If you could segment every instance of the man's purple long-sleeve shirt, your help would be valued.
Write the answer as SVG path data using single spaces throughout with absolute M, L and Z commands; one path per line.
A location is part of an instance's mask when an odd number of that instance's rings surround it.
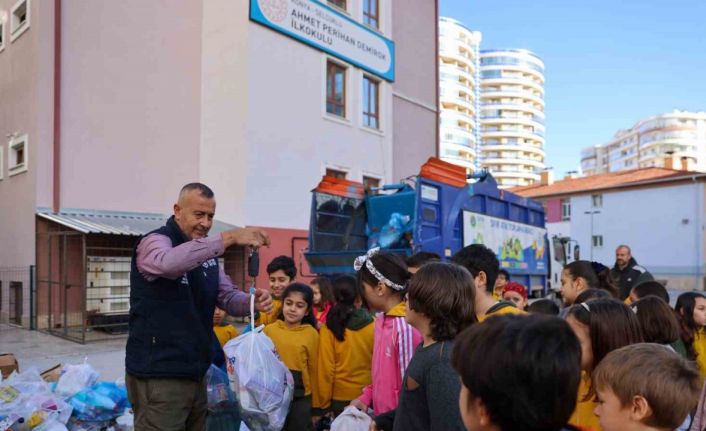
M 173 248 L 170 238 L 164 235 L 153 233 L 142 239 L 136 250 L 136 264 L 139 271 L 147 280 L 152 281 L 160 277 L 174 280 L 197 267 L 207 260 L 222 255 L 225 249 L 223 241 L 220 235 L 192 240 Z M 216 305 L 232 316 L 246 316 L 249 312 L 249 295 L 237 288 L 225 273 L 223 268 L 219 266 L 219 285 Z

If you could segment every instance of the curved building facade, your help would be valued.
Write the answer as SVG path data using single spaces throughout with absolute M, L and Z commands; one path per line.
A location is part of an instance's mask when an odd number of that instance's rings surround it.
M 584 175 L 589 175 L 648 167 L 664 167 L 700 171 L 706 171 L 706 112 L 673 111 L 639 121 L 628 130 L 619 130 L 607 144 L 586 148 L 581 152 L 581 167 Z
M 541 171 L 545 168 L 544 62 L 529 50 L 513 49 L 480 51 L 480 124 L 482 143 L 480 161 L 494 176 L 500 186 L 507 187 L 528 185 L 539 180 Z
M 479 108 L 479 75 L 479 47 L 482 34 L 470 30 L 458 21 L 448 18 L 439 18 L 439 60 L 440 148 L 439 154 L 443 160 L 466 167 L 469 172 L 475 171 L 480 141 L 480 132 L 478 120 Z

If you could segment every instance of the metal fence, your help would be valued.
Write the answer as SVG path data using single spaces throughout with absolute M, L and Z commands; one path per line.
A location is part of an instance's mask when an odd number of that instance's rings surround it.
M 75 342 L 86 343 L 127 336 L 129 306 L 131 257 L 139 236 L 99 234 L 85 234 L 54 224 L 46 223 L 37 232 L 36 305 L 35 328 Z M 225 252 L 220 260 L 225 270 L 237 284 L 244 281 L 244 250 L 238 248 Z
M 27 328 L 33 328 L 35 323 L 34 316 L 34 306 L 33 295 L 35 294 L 34 273 L 34 266 L 18 266 L 16 267 L 0 267 L 0 323 L 4 323 Z

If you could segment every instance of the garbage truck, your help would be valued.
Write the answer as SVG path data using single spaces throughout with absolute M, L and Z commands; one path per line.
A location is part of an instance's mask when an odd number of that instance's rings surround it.
M 491 174 L 482 172 L 469 182 L 465 168 L 431 157 L 421 168 L 419 174 L 398 183 L 365 189 L 361 183 L 325 175 L 312 193 L 312 199 L 308 249 L 304 254 L 312 272 L 319 275 L 333 275 L 353 272 L 353 260 L 373 247 L 380 247 L 388 251 L 406 256 L 422 251 L 434 252 L 446 260 L 463 247 L 472 244 L 484 244 L 496 253 L 501 268 L 507 270 L 513 280 L 527 286 L 533 297 L 541 297 L 560 288 L 560 270 L 570 258 L 567 253 L 572 243 L 566 238 L 553 238 L 550 246 L 545 225 L 545 212 L 541 203 L 499 188 Z

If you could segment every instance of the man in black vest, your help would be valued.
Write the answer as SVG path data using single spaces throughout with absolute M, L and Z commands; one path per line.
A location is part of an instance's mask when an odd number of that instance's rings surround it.
M 131 272 L 129 335 L 126 348 L 126 383 L 130 400 L 134 408 L 136 430 L 204 430 L 207 406 L 205 373 L 214 359 L 216 339 L 212 326 L 215 305 L 235 316 L 244 316 L 249 312 L 249 295 L 236 288 L 220 266 L 217 258 L 231 245 L 258 247 L 269 244 L 269 237 L 263 230 L 252 228 L 237 228 L 212 237 L 207 236 L 212 225 L 216 206 L 213 191 L 201 183 L 190 183 L 182 188 L 172 216 L 164 226 L 148 234 L 140 240 L 133 254 Z M 269 293 L 258 289 L 255 295 L 257 311 L 271 311 L 272 301 Z
M 611 271 L 611 275 L 615 282 L 619 288 L 619 298 L 624 301 L 629 295 L 632 288 L 637 285 L 645 281 L 650 281 L 654 280 L 653 276 L 643 267 L 637 264 L 636 260 L 632 257 L 630 247 L 626 245 L 619 245 L 616 249 L 616 261 L 614 266 Z

